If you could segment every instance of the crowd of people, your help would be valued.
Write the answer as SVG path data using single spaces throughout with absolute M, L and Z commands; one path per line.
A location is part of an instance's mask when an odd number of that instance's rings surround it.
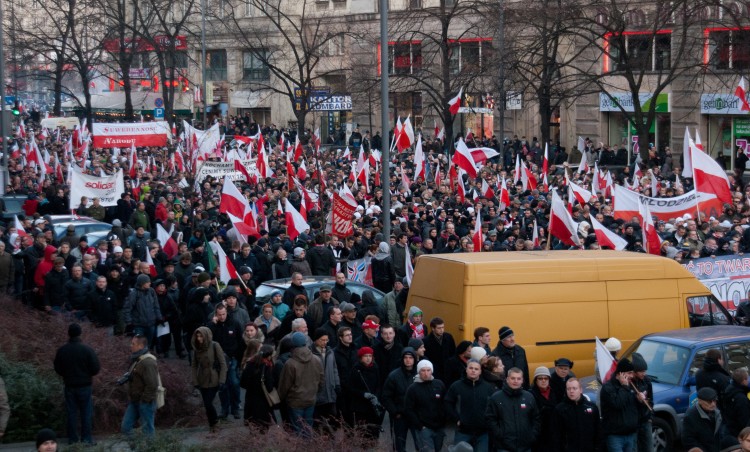
M 299 160 L 289 161 L 296 132 L 255 124 L 248 114 L 220 123 L 224 137 L 264 135 L 272 177 L 235 183 L 258 212 L 259 231 L 236 239 L 228 216 L 219 212 L 223 180 L 211 176 L 194 182 L 194 170 L 178 171 L 173 156 L 179 151 L 188 167 L 199 162 L 187 143 L 176 140 L 167 147 L 137 149 L 139 165 L 134 178 L 128 177 L 116 206 L 102 206 L 99 199 L 70 200 L 67 171 L 53 171 L 43 177 L 28 161 L 31 135 L 49 157 L 48 167 L 76 165 L 93 176 L 130 168 L 126 149 L 71 149 L 70 130 L 44 131 L 30 119 L 12 141 L 6 192 L 27 195 L 19 227 L 11 221 L 0 229 L 0 290 L 36 308 L 132 336 L 133 365 L 127 382 L 131 399 L 122 429 L 128 431 L 138 419 L 152 433 L 158 375 L 156 360 L 142 359 L 144 355 L 188 359 L 212 432 L 221 420 L 232 418 L 264 426 L 285 420 L 301 435 L 338 428 L 340 419 L 349 425 L 364 425 L 369 438 L 378 438 L 384 414 L 388 411 L 396 450 L 404 450 L 409 431 L 421 450 L 441 449 L 446 421 L 457 421 L 456 442 L 466 441 L 482 451 L 489 444 L 500 450 L 554 450 L 553 444 L 565 444 L 564 450 L 599 450 L 614 437 L 627 436 L 617 423 L 633 423 L 618 406 L 624 396 L 632 399 L 638 429 L 647 417 L 643 396 L 619 377 L 617 409 L 602 404 L 602 422 L 596 407 L 581 397 L 582 387 L 569 371 L 573 363 L 564 358 L 531 372 L 510 328 L 499 331 L 501 345 L 490 350 L 490 330 L 480 331 L 474 343 L 454 343 L 439 317 L 424 325 L 419 307 L 408 307 L 407 248 L 411 256 L 476 251 L 471 237 L 479 217 L 483 251 L 520 251 L 569 248 L 554 237 L 547 243 L 551 190 L 562 191 L 568 180 L 589 188 L 594 174 L 574 171 L 581 157 L 603 169 L 619 162 L 615 148 L 587 140 L 582 151 L 550 146 L 548 173 L 542 175 L 544 148 L 538 140 L 465 137 L 469 146 L 494 148 L 499 154 L 483 163 L 476 178 L 453 176 L 443 141 L 425 135 L 423 145 L 427 166 L 424 177 L 415 177 L 414 152 L 395 153 L 391 162 L 377 160 L 388 139 L 356 131 L 349 152 L 336 146 L 317 146 L 310 130 L 298 138 L 305 149 Z M 750 248 L 750 205 L 741 172 L 732 177 L 734 203 L 710 218 L 681 217 L 657 223 L 664 256 L 677 260 L 740 253 Z M 633 184 L 631 166 L 608 167 L 614 180 L 648 196 L 672 197 L 691 189 L 691 180 L 681 176 L 679 159 L 668 149 L 654 149 L 636 163 L 658 179 L 661 189 L 655 194 L 648 176 Z M 625 238 L 628 251 L 644 252 L 639 223 L 614 219 L 611 199 L 603 194 L 571 208 L 584 249 L 600 248 L 589 221 L 592 217 Z M 75 434 L 75 415 L 69 427 L 70 440 L 91 442 L 85 387 L 96 373 L 89 362 L 84 370 L 80 359 L 65 359 L 58 372 L 71 371 L 84 382 L 65 382 L 69 414 L 78 409 L 89 429 Z M 336 237 L 324 232 L 333 194 L 346 184 L 357 201 L 351 237 Z M 94 244 L 71 228 L 56 237 L 51 216 L 72 213 L 112 224 L 106 238 Z M 371 256 L 373 286 L 387 295 L 379 305 L 372 291 L 352 294 L 342 262 Z M 297 209 L 312 192 L 315 203 L 306 206 L 309 230 L 290 236 L 285 216 L 276 206 L 287 200 Z M 512 184 L 515 158 L 523 159 L 539 181 L 548 178 L 549 192 Z M 366 185 L 355 181 L 350 168 L 359 151 L 374 159 Z M 291 278 L 290 288 L 256 300 L 257 285 L 277 278 Z M 215 258 L 220 246 L 234 265 L 238 276 L 222 284 Z M 173 234 L 180 250 L 170 259 L 156 238 L 157 224 Z M 304 276 L 334 276 L 311 300 L 302 284 Z M 484 195 L 483 184 L 498 188 L 506 181 L 510 202 Z M 289 162 L 296 178 L 303 161 L 308 174 L 290 187 Z M 391 179 L 380 183 L 376 168 L 391 164 Z M 383 212 L 383 196 L 391 197 L 391 212 Z M 619 374 L 639 373 L 622 362 Z M 221 160 L 224 149 L 202 157 Z M 390 222 L 391 237 L 383 236 L 384 221 Z M 242 145 L 243 141 L 226 139 L 228 147 Z M 212 401 L 219 394 L 221 410 L 217 412 Z

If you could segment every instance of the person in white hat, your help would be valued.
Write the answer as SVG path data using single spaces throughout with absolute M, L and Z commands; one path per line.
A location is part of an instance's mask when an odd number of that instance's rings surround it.
M 417 431 L 422 441 L 421 451 L 441 451 L 445 438 L 444 426 L 446 419 L 444 403 L 446 388 L 442 381 L 433 378 L 433 366 L 431 362 L 423 359 L 417 363 L 417 374 L 414 378 L 414 383 L 407 389 L 404 400 L 405 415 L 411 427 Z

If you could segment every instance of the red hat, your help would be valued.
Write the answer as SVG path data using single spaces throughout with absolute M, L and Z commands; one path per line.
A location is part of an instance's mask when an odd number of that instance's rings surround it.
M 92 247 L 88 247 L 86 251 L 86 254 L 91 255 L 96 255 L 97 253 L 96 248 Z
M 359 349 L 357 353 L 358 357 L 360 358 L 365 355 L 373 355 L 374 353 L 373 349 L 370 347 L 364 346 Z
M 372 329 L 379 330 L 380 327 L 379 324 L 378 324 L 371 320 L 367 320 L 362 324 L 362 328 L 365 329 Z

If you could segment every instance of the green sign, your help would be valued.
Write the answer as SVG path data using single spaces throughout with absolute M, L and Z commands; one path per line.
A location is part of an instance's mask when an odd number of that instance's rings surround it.
M 734 136 L 750 136 L 750 118 L 734 118 Z

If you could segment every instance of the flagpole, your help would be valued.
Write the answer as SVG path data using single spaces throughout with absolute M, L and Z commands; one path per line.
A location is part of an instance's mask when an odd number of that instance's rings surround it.
M 546 250 L 550 250 L 552 234 L 551 236 L 551 228 L 549 228 L 549 223 L 548 226 L 548 238 L 546 246 Z

